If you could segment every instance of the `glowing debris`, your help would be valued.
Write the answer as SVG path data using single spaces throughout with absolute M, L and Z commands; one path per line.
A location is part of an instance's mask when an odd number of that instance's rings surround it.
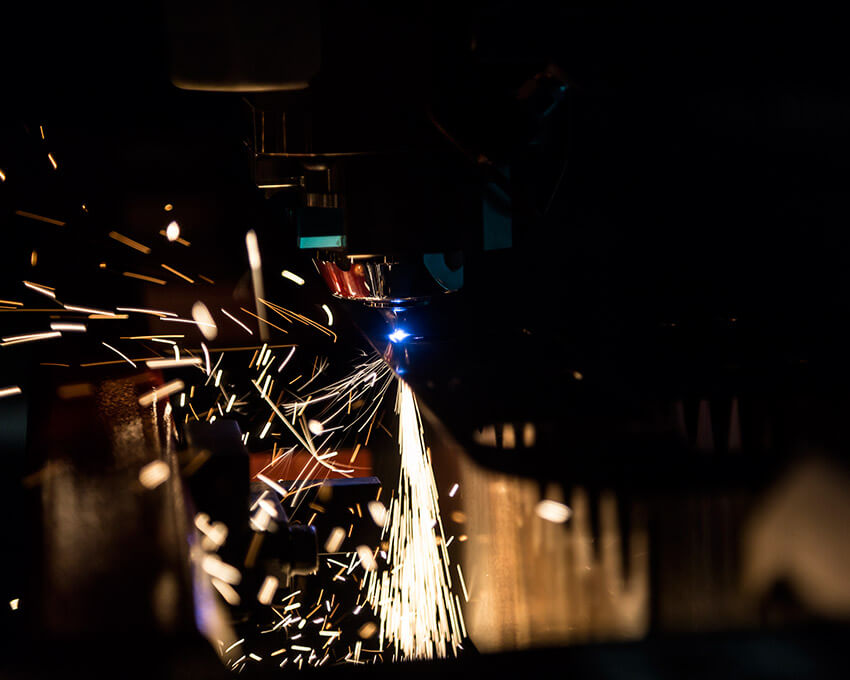
M 361 545 L 355 548 L 361 564 L 367 571 L 376 571 L 377 567 L 377 564 L 375 560 L 371 549 L 365 545 Z
M 325 548 L 326 552 L 333 553 L 338 551 L 346 537 L 346 531 L 340 527 L 334 527 L 330 533 L 325 543 Z
M 149 282 L 154 283 L 158 285 L 166 285 L 167 283 L 165 280 L 141 274 L 126 271 L 121 274 L 126 277 Z
M 68 304 L 64 304 L 63 306 L 67 311 L 78 312 L 93 315 L 97 315 L 105 318 L 116 317 L 117 315 L 113 312 L 106 310 L 81 306 L 72 305 Z
M 233 643 L 223 651 L 226 653 L 228 653 L 237 647 L 245 642 L 245 638 L 241 638 Z
M 171 368 L 189 366 L 200 366 L 203 361 L 199 358 L 187 358 L 183 359 L 162 359 L 145 361 L 148 368 Z
M 201 561 L 201 568 L 211 576 L 231 585 L 237 585 L 241 582 L 242 576 L 241 572 L 235 567 L 226 563 L 216 555 L 212 554 L 205 554 Z
M 0 342 L 0 346 L 4 346 L 42 340 L 59 337 L 62 335 L 61 332 L 55 331 L 45 332 L 27 334 L 16 336 L 10 336 L 2 338 L 2 342 Z
M 240 604 L 241 599 L 236 590 L 229 584 L 215 577 L 211 577 L 211 583 L 228 603 L 234 606 Z
M 150 254 L 151 250 L 150 248 L 116 231 L 112 231 L 107 235 L 111 238 L 119 242 L 144 254 Z
M 536 437 L 536 429 L 534 423 L 528 422 L 524 424 L 523 431 L 523 446 L 527 448 L 531 448 L 535 445 Z
M 135 368 L 137 367 L 136 363 L 131 360 L 131 359 L 114 347 L 104 342 L 102 342 L 103 345 L 117 354 L 127 361 L 129 364 Z
M 65 226 L 65 222 L 60 220 L 40 215 L 25 211 L 20 210 L 16 210 L 15 214 L 19 216 L 51 224 L 58 226 Z
M 196 301 L 192 308 L 192 317 L 197 324 L 202 333 L 206 339 L 211 341 L 215 339 L 218 332 L 217 327 L 213 318 L 205 304 L 200 301 Z
M 462 588 L 466 602 L 468 602 L 469 598 L 467 589 L 461 568 L 460 564 L 457 564 L 456 566 Z
M 387 509 L 382 502 L 375 500 L 370 500 L 367 505 L 367 508 L 374 523 L 378 526 L 383 528 L 385 526 L 387 518 Z
M 279 580 L 273 576 L 266 576 L 266 577 L 261 586 L 257 598 L 261 604 L 267 605 L 271 604 L 273 597 L 279 586 Z
M 202 341 L 201 346 L 205 360 L 205 371 L 207 376 L 210 376 L 211 372 L 210 363 L 210 358 L 208 349 Z
M 157 460 L 143 466 L 139 473 L 139 481 L 146 489 L 155 489 L 166 481 L 170 476 L 170 469 L 167 463 L 161 460 Z
M 56 300 L 56 295 L 54 289 L 48 286 L 27 281 L 23 281 L 23 284 L 28 288 L 34 291 L 51 298 Z
M 15 395 L 21 394 L 23 392 L 19 386 L 9 386 L 11 387 L 0 388 L 0 398 L 3 398 Z
M 158 310 L 139 308 L 117 307 L 117 311 L 140 313 L 153 315 L 163 317 L 177 317 L 176 313 Z M 154 336 L 134 336 L 142 339 Z M 183 337 L 181 336 L 156 336 L 159 337 Z
M 301 277 L 294 273 L 284 269 L 281 273 L 282 277 L 286 278 L 292 281 L 298 285 L 301 286 L 305 284 L 305 280 Z
M 180 227 L 177 221 L 172 221 L 167 225 L 166 232 L 166 238 L 172 242 L 178 239 L 180 235 Z
M 169 266 L 165 264 L 161 264 L 160 266 L 171 273 L 185 280 L 190 283 L 194 284 L 194 280 L 188 276 Z
M 164 205 L 164 209 L 167 213 L 168 212 L 172 211 L 174 206 L 172 204 L 168 203 Z
M 139 404 L 143 406 L 148 406 L 158 400 L 180 391 L 184 389 L 184 384 L 182 380 L 174 380 L 165 384 L 158 388 L 146 393 L 139 397 Z
M 385 641 L 392 644 L 394 658 L 407 659 L 445 657 L 457 651 L 462 640 L 458 621 L 457 602 L 452 594 L 448 555 L 439 518 L 438 496 L 433 474 L 422 436 L 422 427 L 417 404 L 412 391 L 406 383 L 399 381 L 396 409 L 399 415 L 399 446 L 401 465 L 398 492 L 390 503 L 388 527 L 389 535 L 388 561 L 390 569 L 379 572 L 365 572 L 364 585 L 368 599 L 379 618 L 379 647 L 383 649 Z
M 322 308 L 325 312 L 328 318 L 328 326 L 333 326 L 334 317 L 331 310 L 327 304 L 322 304 Z
M 324 428 L 321 422 L 314 419 L 308 420 L 308 428 L 311 433 L 316 436 L 320 435 L 324 432 Z
M 363 639 L 368 639 L 374 636 L 378 629 L 378 627 L 372 622 L 365 622 L 358 630 L 358 635 Z
M 251 335 L 254 333 L 242 322 L 225 310 L 225 309 L 221 308 L 222 313 L 240 326 Z
M 50 325 L 51 330 L 55 331 L 78 332 L 87 332 L 86 324 L 77 323 L 51 322 Z
M 570 508 L 562 503 L 553 500 L 545 499 L 536 504 L 535 511 L 538 517 L 553 523 L 564 523 L 571 517 L 572 513 Z
M 20 603 L 20 598 L 15 598 L 9 601 L 9 603 L 10 609 L 14 611 L 19 609 Z

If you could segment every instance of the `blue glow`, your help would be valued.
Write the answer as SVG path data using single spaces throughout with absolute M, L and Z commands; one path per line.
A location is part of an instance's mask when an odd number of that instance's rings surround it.
M 410 336 L 410 334 L 399 328 L 392 332 L 388 337 L 391 342 L 396 343 L 402 342 L 406 338 Z

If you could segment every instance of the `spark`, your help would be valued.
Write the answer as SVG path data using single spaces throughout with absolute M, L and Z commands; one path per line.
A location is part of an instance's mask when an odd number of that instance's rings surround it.
M 201 561 L 201 566 L 204 571 L 211 576 L 231 585 L 237 585 L 241 582 L 242 576 L 241 572 L 235 567 L 225 562 L 215 554 L 205 554 Z
M 189 358 L 185 359 L 163 359 L 146 361 L 146 366 L 149 368 L 169 368 L 185 366 L 198 366 L 202 363 L 200 358 Z
M 207 376 L 211 375 L 210 358 L 208 349 L 202 341 L 201 346 L 205 359 L 205 371 Z M 175 349 L 177 347 L 175 343 Z
M 470 601 L 469 600 L 468 592 L 462 572 L 460 564 L 457 564 L 456 566 L 462 588 L 466 602 Z
M 168 241 L 172 242 L 178 239 L 180 235 L 180 227 L 177 221 L 172 221 L 167 225 L 166 232 L 166 236 Z
M 363 567 L 368 571 L 375 571 L 377 568 L 377 564 L 374 559 L 372 551 L 367 545 L 361 545 L 356 547 L 357 554 Z
M 53 338 L 62 336 L 61 332 L 55 331 L 45 332 L 6 337 L 2 338 L 2 342 L 0 342 L 0 346 L 4 346 L 29 342 Z
M 222 313 L 232 320 L 240 326 L 251 335 L 254 333 L 242 322 L 225 310 L 225 309 L 221 308 Z
M 166 285 L 167 283 L 165 280 L 141 274 L 130 272 L 125 271 L 121 274 L 126 277 L 145 281 L 153 283 L 160 285 Z
M 325 543 L 325 550 L 330 553 L 334 553 L 338 551 L 342 544 L 346 536 L 345 530 L 340 527 L 334 527 L 330 533 L 328 538 Z
M 107 235 L 111 238 L 119 242 L 144 254 L 150 254 L 151 250 L 150 248 L 116 231 L 112 231 Z
M 73 323 L 51 322 L 50 326 L 51 330 L 56 331 L 83 332 L 87 331 L 86 325 L 79 323 Z
M 262 316 L 253 313 L 245 309 L 244 307 L 240 307 L 241 311 L 246 313 L 261 321 L 265 324 L 274 328 L 286 334 L 289 332 L 270 322 Z M 267 336 L 267 332 L 265 335 L 263 332 L 265 329 L 259 326 L 260 330 L 261 339 L 268 339 L 263 335 Z
M 387 519 L 387 509 L 382 502 L 375 500 L 370 500 L 367 505 L 367 508 L 372 519 L 375 524 L 380 527 L 384 527 Z
M 328 326 L 332 326 L 333 324 L 334 318 L 331 310 L 328 305 L 323 303 L 322 305 L 322 309 L 324 310 L 327 315 L 328 319 Z
M 253 229 L 247 232 L 245 239 L 252 279 L 257 315 L 262 321 L 267 322 L 265 311 L 260 305 L 259 300 L 264 297 L 264 293 L 261 264 L 261 260 L 257 236 Z M 262 340 L 268 340 L 268 330 L 261 325 L 258 329 Z
M 19 598 L 15 598 L 11 600 L 10 600 L 9 604 L 10 608 L 14 611 L 19 609 L 20 604 L 20 600 Z
M 257 599 L 262 604 L 267 605 L 271 604 L 273 597 L 279 586 L 279 580 L 273 576 L 266 576 L 266 577 L 258 593 Z
M 27 281 L 23 281 L 24 285 L 28 288 L 34 291 L 51 298 L 56 300 L 56 295 L 53 289 L 47 286 L 42 285 Z
M 143 466 L 139 473 L 139 481 L 146 489 L 154 489 L 166 481 L 170 476 L 170 469 L 167 463 L 161 460 L 157 460 Z
M 116 307 L 117 311 L 128 312 L 140 313 L 153 315 L 163 317 L 175 317 L 178 315 L 176 313 L 158 310 L 142 308 Z
M 213 318 L 205 304 L 200 301 L 196 301 L 192 308 L 192 316 L 205 338 L 211 341 L 215 339 L 217 335 L 217 327 Z
M 283 277 L 288 279 L 292 281 L 298 285 L 301 286 L 305 284 L 305 280 L 301 277 L 294 273 L 287 270 L 283 270 L 281 274 Z
M 237 591 L 229 584 L 214 577 L 211 578 L 211 583 L 227 602 L 232 605 L 239 605 L 241 601 Z
M 38 254 L 36 250 L 32 250 L 31 254 L 30 263 L 31 261 L 31 266 L 35 267 L 37 263 L 38 258 Z
M 562 503 L 553 500 L 545 499 L 536 504 L 535 511 L 539 518 L 555 523 L 563 523 L 567 521 L 572 514 L 572 510 L 567 506 Z
M 117 316 L 116 314 L 107 310 L 72 305 L 68 304 L 64 304 L 63 307 L 69 311 L 98 315 L 108 318 Z
M 293 355 L 295 351 L 296 347 L 294 346 L 293 346 L 287 356 L 281 364 L 277 370 L 279 374 L 287 364 Z
M 58 226 L 65 226 L 65 222 L 60 220 L 48 217 L 43 216 L 25 211 L 20 210 L 16 210 L 14 214 L 24 217 L 35 220 L 40 221 Z
M 455 483 L 450 490 L 448 495 L 453 498 L 457 492 L 459 488 L 459 484 Z
M 52 166 L 54 170 L 58 170 L 58 166 L 57 162 L 53 156 L 52 153 L 47 153 L 48 159 Z
M 199 322 L 193 319 L 187 319 L 172 317 L 163 317 L 159 320 L 167 322 L 175 322 L 182 323 L 193 324 L 199 327 L 199 330 L 203 326 L 210 326 L 205 322 Z
M 163 398 L 180 391 L 184 389 L 185 386 L 182 380 L 174 380 L 138 397 L 139 404 L 143 406 L 148 406 L 158 399 Z
M 259 298 L 260 302 L 274 311 L 280 316 L 291 323 L 293 319 L 303 324 L 311 326 L 333 338 L 335 343 L 337 336 L 333 331 L 302 315 L 298 314 L 280 306 Z
M 22 302 L 6 300 L 0 300 L 0 304 L 6 305 L 19 306 L 23 306 Z
M 245 642 L 245 638 L 241 638 L 233 643 L 229 647 L 224 650 L 226 655 L 228 653 L 241 644 Z
M 287 496 L 287 491 L 279 484 L 270 479 L 262 474 L 257 474 L 257 478 L 279 494 L 283 497 Z
M 379 618 L 379 647 L 383 648 L 385 640 L 393 644 L 395 656 L 407 659 L 444 657 L 457 649 L 461 641 L 457 602 L 452 596 L 448 554 L 443 539 L 442 525 L 439 519 L 438 495 L 430 462 L 424 443 L 418 406 L 412 391 L 406 383 L 399 381 L 396 409 L 399 415 L 399 448 L 401 463 L 398 493 L 390 504 L 388 561 L 393 569 L 381 572 L 366 572 L 364 583 L 368 599 Z
M 6 182 L 6 176 L 4 172 L 0 168 L 0 181 Z
M 0 398 L 3 398 L 23 393 L 19 386 L 9 386 L 11 387 L 0 388 Z
M 188 276 L 165 264 L 161 264 L 160 266 L 171 273 L 189 282 L 190 283 L 194 284 L 194 280 L 189 277 Z
M 106 343 L 107 342 L 102 342 L 103 345 L 117 354 L 127 361 L 129 364 L 135 368 L 137 367 L 136 363 L 131 360 L 131 359 L 121 352 L 112 346 Z
M 168 203 L 164 205 L 164 209 L 167 213 L 168 212 L 172 211 L 174 207 L 171 203 Z
M 323 424 L 319 421 L 314 419 L 308 420 L 308 428 L 313 435 L 317 436 L 321 435 L 324 431 Z

